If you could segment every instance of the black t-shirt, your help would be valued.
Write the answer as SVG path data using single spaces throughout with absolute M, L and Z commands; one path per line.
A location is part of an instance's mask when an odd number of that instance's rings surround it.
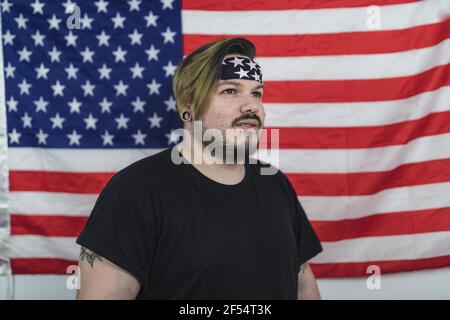
M 136 299 L 296 299 L 299 266 L 322 251 L 321 245 L 309 222 L 293 188 L 286 176 L 280 170 L 274 175 L 261 175 L 261 168 L 269 165 L 259 162 L 245 165 L 245 178 L 237 184 L 225 185 L 206 177 L 191 164 L 174 164 L 171 159 L 172 147 L 138 161 L 117 173 L 108 183 L 101 193 L 83 231 L 77 240 L 78 244 L 92 250 L 135 276 L 142 286 Z

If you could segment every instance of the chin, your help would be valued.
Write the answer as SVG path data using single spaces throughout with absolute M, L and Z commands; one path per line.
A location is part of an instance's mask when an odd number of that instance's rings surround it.
M 245 143 L 235 143 L 231 145 L 227 146 L 226 150 L 225 152 L 229 153 L 231 159 L 231 152 L 233 155 L 233 162 L 235 163 L 245 161 L 245 163 L 249 163 L 248 162 L 249 157 L 256 153 L 257 149 L 257 145 L 250 144 L 248 140 L 247 138 Z

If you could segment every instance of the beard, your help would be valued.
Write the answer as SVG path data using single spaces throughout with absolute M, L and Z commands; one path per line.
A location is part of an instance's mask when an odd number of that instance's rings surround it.
M 255 133 L 249 134 L 245 132 L 240 133 L 236 133 L 236 131 L 231 132 L 227 130 L 220 130 L 222 134 L 221 136 L 213 136 L 210 142 L 202 139 L 202 145 L 204 149 L 211 150 L 211 156 L 215 158 L 219 163 L 226 164 L 240 164 L 244 163 L 246 164 L 250 162 L 250 156 L 256 153 L 259 141 L 259 130 Z M 201 136 L 205 136 L 204 133 L 207 129 L 205 129 Z M 212 144 L 216 147 L 211 148 Z

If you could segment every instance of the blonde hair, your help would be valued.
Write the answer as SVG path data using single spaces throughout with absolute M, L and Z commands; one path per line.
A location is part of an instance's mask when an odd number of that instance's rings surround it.
M 173 90 L 177 104 L 179 115 L 185 106 L 191 105 L 195 114 L 195 120 L 202 118 L 205 112 L 216 84 L 221 75 L 221 64 L 224 57 L 228 54 L 239 54 L 254 59 L 256 52 L 254 44 L 245 38 L 224 38 L 207 44 L 195 50 L 178 63 L 173 79 Z

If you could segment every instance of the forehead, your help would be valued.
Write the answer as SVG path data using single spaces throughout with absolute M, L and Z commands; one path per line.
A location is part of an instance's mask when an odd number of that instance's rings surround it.
M 221 87 L 226 85 L 252 89 L 257 88 L 263 88 L 264 86 L 259 82 L 255 80 L 234 79 L 233 79 L 225 80 L 219 79 L 216 84 L 217 87 Z

